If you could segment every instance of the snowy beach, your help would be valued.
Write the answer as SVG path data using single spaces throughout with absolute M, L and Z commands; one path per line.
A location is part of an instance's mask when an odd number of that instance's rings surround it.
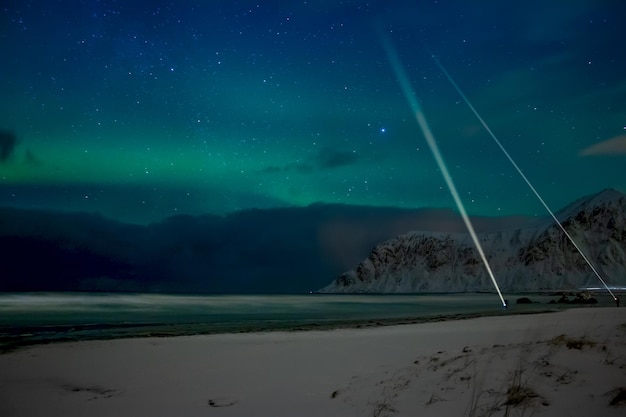
M 131 416 L 140 415 L 163 416 L 379 416 L 544 415 L 587 415 L 622 416 L 626 407 L 626 309 L 594 307 L 574 309 L 553 313 L 502 316 L 360 329 L 341 329 L 322 331 L 203 335 L 168 338 L 142 338 L 50 344 L 23 349 L 0 356 L 0 416 Z

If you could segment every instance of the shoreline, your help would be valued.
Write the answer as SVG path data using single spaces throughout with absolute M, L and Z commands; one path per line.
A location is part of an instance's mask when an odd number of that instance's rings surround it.
M 626 361 L 626 310 L 610 307 L 567 308 L 559 312 L 485 316 L 472 318 L 364 328 L 339 328 L 332 330 L 288 331 L 138 338 L 57 343 L 28 347 L 0 356 L 0 414 L 9 417 L 58 415 L 73 416 L 141 415 L 164 416 L 179 415 L 270 416 L 409 416 L 504 415 L 585 415 L 622 416 L 626 406 Z
M 91 298 L 91 294 L 73 295 L 52 293 L 36 294 L 40 299 L 29 297 L 20 305 L 31 303 L 48 309 L 51 318 L 60 313 L 61 321 L 45 320 L 40 322 L 30 319 L 15 322 L 4 320 L 0 325 L 0 355 L 29 346 L 87 340 L 111 340 L 123 338 L 152 337 L 169 337 L 231 333 L 327 330 L 347 328 L 365 328 L 436 321 L 457 320 L 496 315 L 529 314 L 557 311 L 570 308 L 610 306 L 612 302 L 606 294 L 589 291 L 548 291 L 550 292 L 516 293 L 505 294 L 510 299 L 508 309 L 483 303 L 472 308 L 455 308 L 453 304 L 444 304 L 443 310 L 435 311 L 433 301 L 440 297 L 449 297 L 450 294 L 372 295 L 350 294 L 322 294 L 322 300 L 328 296 L 330 310 L 335 309 L 335 313 L 323 315 L 314 310 L 317 297 L 297 296 L 274 297 L 261 296 L 262 307 L 257 316 L 249 316 L 238 319 L 231 307 L 236 304 L 249 302 L 251 306 L 258 301 L 258 295 L 240 296 L 192 296 L 191 303 L 194 313 L 184 312 L 191 320 L 179 319 L 170 322 L 170 317 L 176 317 L 175 309 L 171 312 L 174 316 L 151 317 L 147 314 L 142 321 L 141 315 L 130 317 L 134 309 L 146 306 L 156 308 L 173 308 L 190 300 L 173 295 L 162 295 L 155 300 L 151 295 L 140 294 L 128 299 L 125 295 L 109 294 L 95 297 L 97 308 L 104 308 L 113 315 L 93 317 L 97 321 L 91 322 L 82 317 L 78 320 L 72 320 L 70 315 L 71 309 L 62 310 L 73 303 L 84 304 Z M 367 297 L 374 297 L 380 300 L 399 298 L 404 309 L 401 313 L 380 310 L 378 316 L 365 308 L 357 307 L 349 316 L 341 311 L 341 303 L 350 304 L 352 295 L 356 300 L 366 297 L 352 305 L 368 305 L 371 301 Z M 575 297 L 581 294 L 587 294 L 597 300 L 597 304 L 557 303 L 556 296 Z M 282 301 L 291 297 L 304 304 L 307 312 L 304 316 L 300 313 L 293 317 L 286 314 L 290 306 Z M 4 317 L 10 317 L 13 307 L 17 318 L 23 310 L 14 308 L 25 294 L 10 295 Z M 272 312 L 264 309 L 279 309 L 283 316 L 272 318 Z M 483 293 L 464 293 L 455 295 L 480 297 Z M 220 317 L 218 312 L 226 304 L 226 317 Z M 405 307 L 414 303 L 418 311 L 411 311 Z M 234 303 L 228 307 L 229 298 L 234 298 Z M 473 303 L 476 299 L 468 298 L 466 302 Z M 519 303 L 519 299 L 526 299 L 527 303 Z M 389 303 L 389 308 L 394 308 L 394 303 Z M 124 313 L 116 313 L 120 307 Z
M 212 327 L 206 330 L 201 330 L 202 324 L 189 325 L 187 329 L 185 324 L 155 324 L 151 323 L 75 325 L 49 326 L 38 326 L 12 329 L 16 335 L 0 337 L 0 355 L 35 346 L 86 341 L 96 341 L 117 340 L 141 338 L 172 338 L 186 336 L 287 332 L 329 331 L 344 329 L 362 329 L 392 326 L 473 319 L 483 317 L 552 313 L 574 308 L 599 308 L 591 305 L 544 304 L 541 309 L 523 310 L 508 309 L 481 311 L 470 313 L 457 313 L 403 317 L 347 320 L 343 319 L 322 321 L 318 320 L 307 323 L 292 323 L 286 322 L 278 324 L 231 325 L 220 329 Z M 105 329 L 107 333 L 83 335 L 81 331 L 97 331 L 98 327 Z M 55 337 L 47 335 L 43 339 L 32 338 L 38 333 L 55 333 Z

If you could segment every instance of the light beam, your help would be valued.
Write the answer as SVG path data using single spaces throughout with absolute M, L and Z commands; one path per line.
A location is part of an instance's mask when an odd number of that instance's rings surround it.
M 483 262 L 504 307 L 506 308 L 507 304 L 503 297 L 494 275 L 488 262 L 473 226 L 461 200 L 440 151 L 417 98 L 411 87 L 409 79 L 402 65 L 394 48 L 390 41 L 385 35 L 381 33 L 381 41 L 385 50 L 394 73 L 404 95 L 425 137 L 431 151 L 443 175 L 445 181 L 452 195 L 465 224 Z
M 593 265 L 580 248 L 558 219 L 555 214 L 550 208 L 540 195 L 520 168 L 513 159 L 481 116 L 436 56 L 425 46 L 432 58 L 446 77 L 474 114 L 503 153 L 538 199 L 579 253 L 599 280 L 616 302 L 616 297 Z

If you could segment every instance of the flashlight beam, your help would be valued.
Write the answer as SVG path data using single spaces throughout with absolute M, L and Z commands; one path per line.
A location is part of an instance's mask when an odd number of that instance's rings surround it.
M 476 247 L 504 307 L 506 308 L 507 306 L 481 245 L 473 226 L 461 200 L 454 183 L 441 154 L 433 134 L 428 124 L 424 113 L 418 100 L 416 95 L 412 89 L 409 79 L 390 40 L 383 34 L 381 34 L 382 43 L 387 55 L 392 68 L 403 93 L 415 117 L 417 122 L 425 137 L 431 151 L 443 175 L 445 181 L 451 193 L 475 246 Z
M 532 184 L 504 147 L 490 128 L 451 76 L 436 56 L 429 51 L 426 47 L 432 58 L 449 81 L 491 137 L 503 153 L 538 199 L 579 253 L 599 280 L 604 286 L 614 300 L 618 300 L 599 273 L 578 245 L 564 227 L 555 214 L 546 203 Z

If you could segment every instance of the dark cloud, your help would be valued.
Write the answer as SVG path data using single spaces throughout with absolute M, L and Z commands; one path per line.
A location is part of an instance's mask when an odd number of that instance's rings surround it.
M 41 161 L 31 150 L 27 150 L 24 156 L 24 161 L 27 165 L 34 166 L 39 166 L 42 164 Z
M 317 159 L 317 167 L 324 169 L 331 169 L 346 166 L 354 165 L 360 160 L 359 155 L 355 152 L 350 152 L 335 150 L 329 148 L 325 148 L 318 154 Z
M 357 164 L 361 160 L 360 155 L 353 151 L 350 152 L 328 148 L 324 148 L 319 152 L 309 162 L 298 162 L 290 163 L 280 166 L 271 166 L 266 168 L 261 171 L 263 173 L 272 174 L 286 172 L 293 172 L 306 174 L 311 172 L 338 168 Z
M 393 237 L 413 230 L 459 233 L 466 231 L 458 214 L 450 210 L 424 209 L 407 209 L 359 206 L 315 204 L 308 207 L 246 210 L 223 216 L 177 216 L 144 226 L 120 223 L 95 214 L 51 212 L 4 208 L 0 207 L 0 243 L 12 250 L 3 267 L 8 273 L 0 276 L 0 291 L 43 290 L 159 291 L 174 292 L 262 293 L 300 293 L 318 289 L 326 285 L 343 272 L 354 267 L 365 258 L 376 244 Z M 531 219 L 493 218 L 474 218 L 476 229 L 481 232 L 528 225 Z
M 205 185 L 196 187 L 190 186 L 185 189 L 173 187 L 137 184 L 106 184 L 86 182 L 82 184 L 28 184 L 3 184 L 0 188 L 0 206 L 27 207 L 45 207 L 51 210 L 97 212 L 120 221 L 142 224 L 158 221 L 173 215 L 182 214 L 198 215 L 206 213 L 223 214 L 219 206 L 221 199 L 229 199 L 234 205 L 244 208 L 251 200 L 254 207 L 264 208 L 286 206 L 285 202 L 267 195 L 240 193 L 238 189 L 226 190 L 209 187 Z M 36 159 L 32 161 L 19 161 L 26 166 L 34 168 L 37 163 L 49 169 L 54 165 L 47 160 L 42 161 L 38 155 L 34 155 Z
M 17 142 L 17 138 L 14 132 L 2 130 L 0 130 L 0 163 L 3 163 L 9 160 L 9 158 L 13 155 Z

